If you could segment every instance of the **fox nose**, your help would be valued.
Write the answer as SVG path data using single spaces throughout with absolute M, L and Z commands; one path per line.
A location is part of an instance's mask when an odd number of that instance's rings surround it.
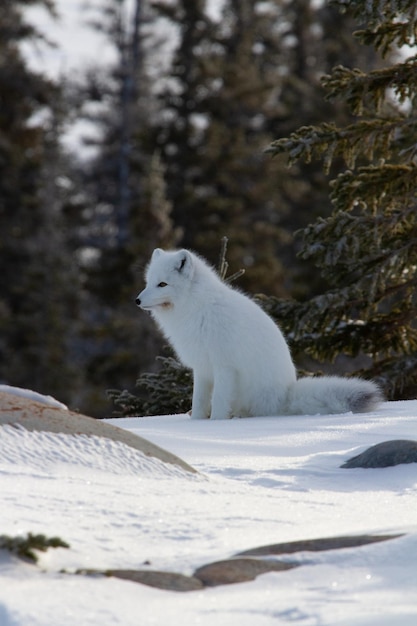
M 136 296 L 135 302 L 138 307 L 140 307 L 141 303 L 141 300 L 139 296 L 137 298 Z

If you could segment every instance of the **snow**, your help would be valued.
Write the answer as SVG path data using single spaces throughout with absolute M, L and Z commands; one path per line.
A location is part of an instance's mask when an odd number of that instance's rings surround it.
M 36 401 L 51 407 L 54 407 L 63 409 L 67 409 L 68 407 L 51 396 L 49 395 L 44 395 L 34 391 L 17 387 L 10 386 L 5 384 L 0 384 L 0 392 L 4 392 L 20 397 L 24 397 L 28 399 Z
M 185 415 L 108 420 L 177 454 L 200 472 L 198 476 L 146 456 L 120 443 L 93 437 L 37 432 L 6 426 L 0 430 L 1 534 L 42 533 L 59 537 L 71 545 L 69 549 L 51 549 L 40 557 L 37 567 L 0 551 L 0 626 L 10 626 L 137 625 L 267 626 L 275 624 L 362 626 L 414 626 L 417 619 L 417 549 L 416 464 L 376 469 L 340 469 L 342 462 L 374 444 L 393 439 L 416 439 L 417 401 L 386 403 L 377 411 L 365 415 L 306 416 L 217 421 L 193 421 Z M 129 581 L 75 574 L 76 569 L 149 569 L 191 574 L 197 567 L 258 546 L 294 540 L 366 533 L 387 534 L 405 533 L 402 537 L 374 545 L 314 553 L 306 552 L 289 555 L 303 564 L 299 568 L 260 576 L 255 581 L 182 593 L 155 589 Z

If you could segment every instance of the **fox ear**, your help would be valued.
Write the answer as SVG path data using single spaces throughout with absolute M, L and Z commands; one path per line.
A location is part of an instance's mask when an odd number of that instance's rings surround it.
M 177 255 L 178 257 L 176 266 L 176 270 L 181 274 L 186 275 L 190 275 L 192 271 L 193 263 L 192 257 L 188 250 L 180 250 Z
M 155 248 L 152 254 L 152 259 L 155 259 L 160 256 L 163 251 L 161 248 Z

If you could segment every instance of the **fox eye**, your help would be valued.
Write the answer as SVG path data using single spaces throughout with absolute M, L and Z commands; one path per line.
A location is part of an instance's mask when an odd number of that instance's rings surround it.
M 167 286 L 167 283 L 165 282 L 160 282 L 157 286 L 162 288 L 163 287 Z

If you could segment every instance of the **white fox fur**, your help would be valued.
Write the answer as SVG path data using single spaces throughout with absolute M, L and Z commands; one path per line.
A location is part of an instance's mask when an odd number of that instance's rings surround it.
M 138 306 L 150 312 L 184 364 L 192 369 L 194 382 L 191 418 L 223 419 L 233 417 L 356 412 L 364 412 L 372 409 L 382 398 L 379 388 L 374 383 L 356 378 L 329 377 L 296 379 L 296 373 L 286 341 L 276 323 L 250 298 L 223 282 L 215 271 L 201 257 L 187 250 L 170 251 L 155 249 L 146 272 L 146 287 L 136 299 Z

